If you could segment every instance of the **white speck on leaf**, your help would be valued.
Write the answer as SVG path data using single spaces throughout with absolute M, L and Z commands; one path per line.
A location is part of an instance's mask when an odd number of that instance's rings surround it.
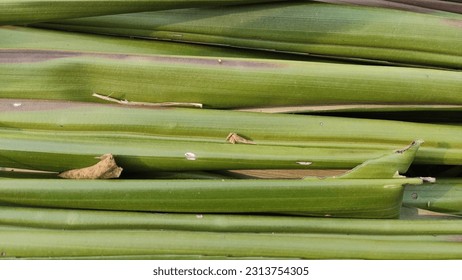
M 192 153 L 193 152 L 189 152 L 185 153 L 185 156 L 187 160 L 196 160 L 196 154 Z

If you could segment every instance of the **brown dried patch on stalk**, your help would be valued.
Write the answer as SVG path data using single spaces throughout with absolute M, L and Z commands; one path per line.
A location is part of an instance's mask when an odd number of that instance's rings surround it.
M 123 169 L 117 165 L 114 158 L 112 154 L 106 154 L 100 157 L 100 161 L 96 164 L 92 166 L 84 168 L 65 171 L 57 175 L 62 178 L 69 179 L 109 179 L 121 177 L 120 176 Z
M 0 63 L 34 63 L 47 61 L 56 59 L 74 57 L 82 55 L 81 53 L 75 52 L 56 51 L 42 50 L 26 50 L 28 49 L 10 50 L 6 49 L 0 51 Z
M 330 3 L 335 4 L 349 4 L 374 7 L 387 8 L 399 10 L 415 12 L 424 13 L 432 13 L 433 11 L 432 9 L 406 4 L 389 1 L 381 0 L 321 0 L 320 2 Z
M 421 140 L 418 140 L 414 141 L 409 145 L 401 149 L 395 150 L 395 153 L 402 154 L 410 149 L 417 144 L 419 144 L 419 145 L 423 143 L 423 141 Z
M 285 67 L 286 63 L 280 62 L 276 63 L 263 60 L 241 59 L 229 59 L 225 60 L 207 57 L 178 56 L 158 55 L 147 55 L 125 54 L 102 53 L 84 52 L 56 50 L 15 49 L 5 49 L 0 51 L 0 63 L 35 63 L 58 59 L 79 57 L 83 59 L 88 59 L 97 58 L 114 60 L 124 62 L 141 62 L 158 63 L 172 65 L 190 65 L 203 66 L 222 67 L 225 65 L 230 68 L 253 68 L 257 69 L 264 68 L 278 68 Z
M 458 3 L 445 1 L 435 0 L 388 0 L 391 2 L 395 2 L 409 5 L 421 7 L 430 9 L 437 10 L 445 11 L 455 13 L 462 13 L 462 3 Z
M 453 27 L 462 28 L 462 20 L 456 19 L 444 19 L 444 23 L 448 25 Z
M 233 133 L 229 133 L 226 139 L 226 141 L 232 144 L 254 144 L 256 143 L 251 140 L 247 139 L 241 136 L 236 133 L 232 132 Z

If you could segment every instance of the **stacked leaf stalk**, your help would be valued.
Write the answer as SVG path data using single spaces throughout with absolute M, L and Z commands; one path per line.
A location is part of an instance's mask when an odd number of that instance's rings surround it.
M 314 217 L 257 215 L 243 214 L 224 215 L 216 214 L 151 213 L 147 212 L 90 210 L 27 207 L 21 206 L 0 206 L 0 222 L 3 227 L 17 228 L 68 230 L 160 230 L 226 232 L 244 232 L 314 234 L 345 234 L 368 235 L 399 235 L 403 236 L 422 235 L 459 235 L 462 229 L 462 221 L 458 219 L 373 219 Z
M 61 51 L 66 52 L 70 52 L 78 54 L 83 53 L 127 54 L 138 55 L 180 55 L 191 56 L 214 57 L 258 58 L 275 58 L 298 60 L 303 59 L 303 57 L 294 55 L 287 55 L 274 53 L 209 46 L 160 41 L 133 40 L 129 38 L 120 38 L 109 36 L 94 35 L 81 33 L 66 32 L 17 26 L 0 26 L 0 35 L 2 39 L 0 43 L 1 49 L 23 51 L 21 52 L 40 51 L 52 53 Z
M 366 161 L 338 178 L 308 178 L 304 180 L 196 180 L 167 180 L 163 181 L 135 180 L 96 180 L 92 181 L 62 180 L 5 179 L 0 181 L 1 203 L 8 205 L 26 205 L 30 206 L 85 209 L 173 212 L 183 213 L 187 212 L 204 213 L 287 213 L 300 215 L 377 218 L 398 217 L 405 184 L 422 184 L 423 178 L 406 178 L 398 175 L 407 171 L 422 141 L 416 141 L 406 148 L 378 158 Z
M 67 231 L 55 230 L 13 229 L 0 231 L 0 243 L 4 251 L 4 256 L 32 258 L 41 258 L 45 256 L 49 258 L 120 258 L 124 259 L 133 258 L 173 258 L 178 259 L 185 258 L 223 258 L 227 256 L 239 258 L 271 258 L 352 259 L 461 259 L 461 243 L 456 241 L 458 237 L 448 236 L 442 237 L 436 236 L 417 237 L 411 238 L 395 236 L 374 236 L 299 234 L 254 233 L 229 233 L 186 231 L 105 230 Z
M 409 186 L 404 193 L 404 205 L 444 213 L 455 215 L 462 215 L 462 181 L 460 178 L 440 179 L 436 184 L 425 184 L 418 188 L 416 188 Z
M 176 0 L 128 0 L 130 1 L 122 0 L 61 0 L 55 1 L 51 4 L 49 1 L 37 0 L 2 0 L 0 3 L 0 25 L 13 24 L 20 24 L 60 19 L 72 18 L 89 16 L 104 15 L 132 12 L 150 11 L 191 7 L 201 7 L 227 5 L 249 3 L 268 2 L 264 0 L 198 0 L 194 1 Z
M 227 151 L 240 153 L 256 160 L 266 158 L 267 162 L 277 169 L 278 154 L 289 163 L 286 168 L 310 168 L 321 169 L 352 168 L 365 161 L 402 148 L 414 140 L 421 139 L 425 141 L 417 152 L 415 162 L 422 164 L 460 165 L 462 161 L 462 127 L 451 125 L 410 123 L 406 122 L 281 114 L 264 114 L 253 112 L 244 112 L 180 108 L 151 108 L 147 107 L 52 101 L 13 99 L 5 99 L 0 102 L 0 117 L 2 125 L 2 149 L 19 152 L 13 158 L 3 157 L 3 166 L 9 158 L 9 163 L 22 164 L 19 160 L 21 149 L 31 152 L 46 152 L 46 149 L 31 144 L 35 141 L 49 141 L 50 152 L 60 150 L 69 153 L 73 150 L 79 153 L 87 153 L 93 157 L 112 152 L 116 158 L 130 151 L 142 151 L 146 147 L 140 155 L 154 155 L 156 151 L 166 159 L 177 156 L 191 167 L 210 157 L 218 158 Z M 196 160 L 187 161 L 185 156 L 188 152 L 196 155 Z M 58 156 L 56 162 L 48 161 L 51 166 L 67 159 Z M 128 138 L 139 144 L 132 146 L 127 144 Z M 79 141 L 90 143 L 88 149 L 82 149 L 85 145 Z M 232 136 L 239 137 L 232 146 Z M 19 168 L 26 168 L 26 166 L 9 166 Z M 156 162 L 160 169 L 162 162 Z M 22 158 L 28 159 L 27 152 Z M 43 162 L 33 167 L 39 168 Z
M 459 20 L 455 14 L 420 14 L 393 10 L 304 2 L 259 3 L 264 1 L 246 1 L 253 5 L 226 6 L 244 1 L 109 1 L 93 1 L 89 10 L 87 1 L 55 1 L 52 8 L 46 1 L 0 1 L 0 24 L 37 24 L 33 27 L 4 26 L 0 28 L 0 185 L 0 258 L 74 259 L 353 259 L 462 259 L 459 189 L 460 180 L 405 176 L 413 164 L 429 167 L 440 165 L 449 168 L 462 166 L 462 127 L 457 125 L 419 123 L 326 116 L 263 113 L 345 112 L 456 113 L 462 109 L 461 32 Z M 236 178 L 228 170 L 341 170 L 346 172 L 332 177 L 307 177 L 298 179 Z M 441 219 L 425 219 L 420 215 L 404 220 L 403 205 L 444 213 Z M 129 36 L 125 38 L 40 29 L 36 26 L 84 32 Z
M 229 8 L 190 9 L 78 19 L 43 25 L 47 27 L 117 35 L 146 37 L 158 39 L 191 42 L 300 53 L 323 56 L 343 57 L 349 59 L 363 59 L 386 63 L 394 63 L 458 69 L 462 69 L 462 31 L 459 17 L 425 14 L 370 7 L 317 3 L 309 1 L 298 1 L 233 7 Z
M 269 109 L 273 112 L 334 111 L 352 110 L 356 111 L 459 110 L 461 105 L 460 97 L 457 93 L 462 87 L 460 73 L 438 70 L 410 69 L 327 63 L 252 59 L 248 57 L 296 59 L 300 57 L 239 51 L 226 49 L 160 42 L 150 43 L 97 36 L 89 36 L 22 28 L 4 29 L 0 30 L 5 39 L 1 41 L 0 79 L 5 86 L 0 93 L 3 98 L 14 98 L 18 96 L 36 99 L 60 99 L 99 102 L 109 99 L 113 102 L 127 102 L 133 104 L 153 103 L 158 105 L 173 104 L 181 106 L 201 106 L 214 108 L 280 107 Z M 246 57 L 247 59 L 227 59 L 233 56 Z M 28 83 L 19 77 L 28 76 Z M 212 55 L 208 58 L 195 56 L 200 55 Z M 331 79 L 336 79 L 337 83 L 330 83 Z M 183 56 L 170 56 L 179 53 Z
M 400 10 L 434 14 L 437 13 L 447 13 L 460 14 L 462 13 L 461 4 L 459 0 L 395 0 L 320 0 L 319 2 L 331 3 L 340 4 L 349 4 L 369 6 L 376 7 L 382 7 L 396 9 Z M 447 16 L 451 14 L 445 14 Z
M 431 0 L 416 1 L 414 0 L 392 0 L 388 2 L 394 2 L 426 8 L 431 9 L 455 13 L 462 14 L 462 3 L 457 1 Z
M 84 209 L 189 213 L 289 213 L 301 215 L 367 218 L 396 218 L 399 214 L 404 184 L 421 184 L 420 179 L 366 179 L 298 180 L 242 180 L 238 179 L 220 180 L 109 180 L 94 180 L 90 181 L 45 179 L 5 179 L 0 181 L 0 193 L 2 197 L 2 203 L 43 207 Z
M 339 148 L 298 147 L 288 146 L 266 145 L 232 145 L 224 140 L 220 143 L 196 140 L 183 140 L 161 139 L 141 135 L 109 134 L 93 132 L 59 133 L 44 131 L 17 131 L 9 129 L 2 129 L 0 133 L 2 137 L 1 141 L 3 145 L 1 149 L 3 156 L 0 161 L 4 167 L 60 172 L 70 169 L 83 168 L 97 163 L 102 155 L 113 154 L 118 164 L 122 166 L 126 172 L 130 173 L 156 171 L 187 171 L 245 169 L 305 169 L 309 167 L 320 168 L 346 168 L 360 163 L 364 160 L 382 155 L 384 151 L 370 149 L 355 151 L 350 151 Z
M 0 81 L 3 86 L 0 92 L 0 98 L 59 99 L 90 102 L 126 102 L 135 104 L 152 103 L 159 105 L 173 103 L 179 106 L 198 106 L 221 109 L 232 108 L 267 107 L 312 107 L 321 109 L 327 106 L 354 107 L 413 108 L 461 108 L 462 98 L 459 93 L 462 89 L 462 73 L 458 72 L 440 70 L 357 65 L 281 60 L 152 55 L 138 55 L 39 50 L 12 49 L 8 47 L 0 49 Z

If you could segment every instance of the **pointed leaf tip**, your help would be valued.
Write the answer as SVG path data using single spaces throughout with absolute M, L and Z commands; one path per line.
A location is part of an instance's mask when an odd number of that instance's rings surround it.
M 399 178 L 403 176 L 399 175 L 406 172 L 412 163 L 417 152 L 420 146 L 424 141 L 422 140 L 415 140 L 409 145 L 402 149 L 397 150 L 390 154 L 387 154 L 375 159 L 368 160 L 342 175 L 337 178 L 348 179 L 376 179 Z

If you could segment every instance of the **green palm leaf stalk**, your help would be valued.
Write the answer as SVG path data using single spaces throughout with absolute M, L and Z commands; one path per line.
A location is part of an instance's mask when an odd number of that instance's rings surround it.
M 402 200 L 404 184 L 422 184 L 422 178 L 404 178 L 398 174 L 407 172 L 422 141 L 417 141 L 404 149 L 365 162 L 344 176 L 337 178 L 298 180 L 250 180 L 207 180 L 102 180 L 8 179 L 0 180 L 0 203 L 6 204 L 61 208 L 140 211 L 174 212 L 183 213 L 287 213 L 303 215 L 367 218 L 387 218 L 399 216 Z M 373 168 L 383 170 L 371 172 Z
M 435 183 L 422 185 L 417 188 L 415 187 L 406 187 L 404 194 L 404 205 L 438 212 L 456 215 L 462 215 L 462 179 L 458 178 L 449 179 L 443 178 L 445 179 L 438 179 Z
M 26 54 L 35 51 L 41 51 L 45 53 L 49 53 L 72 52 L 77 54 L 88 53 L 125 54 L 150 55 L 178 55 L 199 56 L 218 57 L 263 58 L 303 60 L 303 56 L 288 55 L 265 52 L 231 48 L 170 42 L 150 40 L 136 40 L 132 38 L 120 38 L 111 36 L 97 35 L 25 27 L 13 26 L 0 26 L 0 48 L 9 51 L 15 50 Z M 2 52 L 2 56 L 7 54 Z
M 339 178 L 298 180 L 153 180 L 98 180 L 94 181 L 43 179 L 6 179 L 0 181 L 0 202 L 6 205 L 12 204 L 48 207 L 141 211 L 224 213 L 271 212 L 280 212 L 305 215 L 318 215 L 383 218 L 398 216 L 400 208 L 404 184 L 420 184 L 423 179 L 408 179 L 398 175 L 407 171 L 422 141 L 414 141 L 409 147 L 365 162 Z M 46 159 L 52 162 L 68 157 L 51 154 Z M 29 162 L 37 161 L 37 154 L 31 154 L 32 158 Z M 134 166 L 122 161 L 122 166 L 132 168 Z M 15 161 L 20 161 L 21 157 L 11 156 Z M 34 145 L 42 146 L 47 144 L 38 142 Z M 20 153 L 24 153 L 24 149 L 18 149 Z M 382 170 L 371 172 L 373 168 Z M 213 167 L 203 168 L 216 168 L 216 162 Z
M 459 0 L 452 1 L 438 0 L 405 0 L 401 1 L 385 0 L 320 0 L 316 2 L 321 2 L 339 4 L 360 5 L 376 7 L 388 8 L 422 13 L 433 14 L 442 14 L 445 16 L 455 16 L 460 10 L 460 4 L 454 3 Z
M 414 6 L 428 8 L 428 9 L 444 11 L 454 13 L 462 14 L 462 3 L 460 2 L 455 1 L 427 0 L 421 0 L 417 1 L 413 0 L 388 0 L 388 2 L 395 2 L 409 5 Z
M 35 228 L 68 230 L 175 230 L 221 232 L 300 233 L 333 234 L 382 235 L 458 235 L 462 230 L 462 220 L 453 220 L 418 219 L 412 220 L 388 219 L 362 219 L 356 218 L 352 219 L 344 218 L 283 216 L 279 215 L 205 214 L 153 213 L 118 211 L 61 209 L 0 206 L 0 224 L 25 228 Z
M 101 256 L 103 255 L 93 256 L 83 256 L 61 257 L 10 257 L 12 258 L 5 257 L 2 259 L 7 260 L 17 260 L 21 259 L 30 260 L 266 260 L 295 259 L 297 258 L 282 258 L 260 257 L 238 257 L 222 256 L 200 255 L 189 255 L 185 254 L 179 255 L 170 254 L 166 253 L 167 254 L 155 254 L 133 255 L 109 255 Z
M 3 258 L 23 258 L 46 257 L 53 258 L 84 257 L 88 258 L 102 256 L 124 257 L 147 255 L 160 255 L 164 254 L 181 256 L 202 255 L 259 258 L 265 257 L 276 258 L 334 259 L 460 259 L 462 255 L 462 243 L 455 241 L 458 237 L 392 238 L 355 236 L 347 235 L 337 236 L 300 234 L 228 233 L 177 231 L 156 231 L 98 230 L 73 231 L 51 230 L 2 230 L 0 234 L 0 244 Z
M 114 210 L 204 213 L 289 213 L 320 216 L 386 218 L 399 216 L 404 184 L 421 184 L 423 179 L 415 178 L 405 178 L 398 175 L 407 171 L 421 142 L 417 141 L 408 147 L 390 154 L 366 161 L 344 176 L 336 178 L 297 180 L 177 180 L 95 180 L 17 179 L 8 179 L 0 180 L 0 203 L 11 204 L 60 208 Z M 383 170 L 372 172 L 371 169 Z
M 0 124 L 4 127 L 19 129 L 39 129 L 66 132 L 76 135 L 84 131 L 89 137 L 105 135 L 113 140 L 124 136 L 131 137 L 156 139 L 162 142 L 176 140 L 189 142 L 193 141 L 197 145 L 207 145 L 198 143 L 206 141 L 224 146 L 225 140 L 230 133 L 234 133 L 252 141 L 256 145 L 239 145 L 242 147 L 229 147 L 229 149 L 242 149 L 248 151 L 252 149 L 266 149 L 262 146 L 286 146 L 307 147 L 313 157 L 318 154 L 314 149 L 327 147 L 333 151 L 331 159 L 340 158 L 342 154 L 350 157 L 350 163 L 336 167 L 351 168 L 366 160 L 409 144 L 410 139 L 421 139 L 426 140 L 417 153 L 415 162 L 421 164 L 462 165 L 462 128 L 458 126 L 399 122 L 395 121 L 373 120 L 315 116 L 305 116 L 282 114 L 267 114 L 244 112 L 174 108 L 144 108 L 128 106 L 30 100 L 0 100 Z M 28 149 L 35 146 L 30 144 L 18 145 L 32 140 L 23 135 L 21 141 L 2 139 L 15 149 Z M 312 161 L 313 165 L 306 167 L 314 167 L 317 163 L 304 155 L 311 155 L 300 151 L 298 157 L 299 161 Z M 110 152 L 110 148 L 97 151 L 92 157 Z M 271 159 L 269 150 L 266 158 Z M 186 150 L 180 152 L 182 158 Z M 50 141 L 59 141 L 51 137 Z
M 260 0 L 197 0 L 193 1 L 185 0 L 91 0 L 55 0 L 51 1 L 39 0 L 2 0 L 0 3 L 0 25 L 15 24 L 20 24 L 61 19 L 82 17 L 89 16 L 104 15 L 146 11 L 150 11 L 191 7 L 201 7 L 263 2 Z
M 128 36 L 147 37 L 157 39 L 191 42 L 280 51 L 313 55 L 368 60 L 385 63 L 393 63 L 457 69 L 462 69 L 462 30 L 460 26 L 460 19 L 451 16 L 416 13 L 389 9 L 299 1 L 290 2 L 244 6 L 204 9 L 190 9 L 89 18 L 64 21 L 57 23 L 40 25 L 52 28 Z
M 30 50 L 5 48 L 0 50 L 0 98 L 59 99 L 72 101 L 104 102 L 104 98 L 119 102 L 162 103 L 166 102 L 185 103 L 198 103 L 208 108 L 236 108 L 290 106 L 306 106 L 319 107 L 340 105 L 360 108 L 366 106 L 393 107 L 436 106 L 461 108 L 462 98 L 459 93 L 462 89 L 462 72 L 410 68 L 277 60 L 155 55 L 115 55 L 111 53 L 85 53 L 70 51 Z
M 21 179 L 0 179 L 0 202 L 10 204 L 58 208 L 139 211 L 193 213 L 286 213 L 319 216 L 366 218 L 398 218 L 402 199 L 403 184 L 412 183 L 420 183 L 420 179 L 391 179 L 305 180 L 271 180 L 267 179 L 249 180 L 136 180 L 99 180 Z
M 324 169 L 328 168 L 341 169 L 356 165 L 368 159 L 381 156 L 388 151 L 374 149 L 352 150 L 332 148 L 305 147 L 266 145 L 234 145 L 226 142 L 218 143 L 211 142 L 206 139 L 189 140 L 159 139 L 153 137 L 120 133 L 75 132 L 71 133 L 47 131 L 21 131 L 1 129 L 0 167 L 59 172 L 86 167 L 97 163 L 102 155 L 112 154 L 119 166 L 129 173 L 167 171 L 189 171 L 253 169 Z

